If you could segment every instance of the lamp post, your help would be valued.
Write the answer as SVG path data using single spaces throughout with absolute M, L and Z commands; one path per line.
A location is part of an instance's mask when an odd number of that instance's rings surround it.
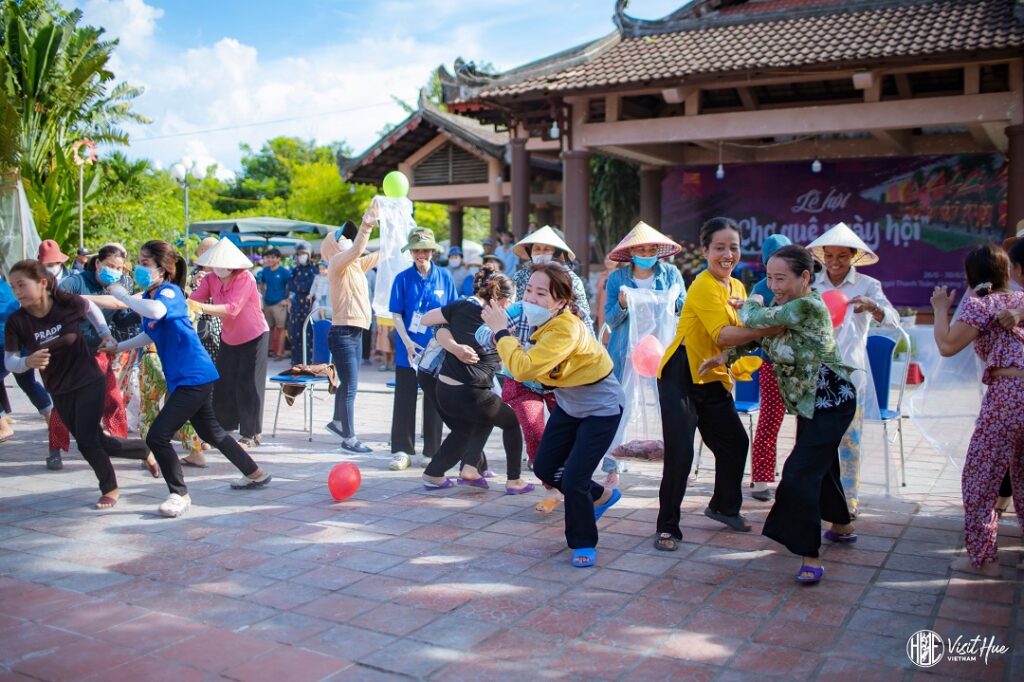
M 184 213 L 183 250 L 186 263 L 188 258 L 189 198 L 190 179 L 200 181 L 206 176 L 206 171 L 189 157 L 185 157 L 180 161 L 174 164 L 170 170 L 172 176 L 184 189 Z

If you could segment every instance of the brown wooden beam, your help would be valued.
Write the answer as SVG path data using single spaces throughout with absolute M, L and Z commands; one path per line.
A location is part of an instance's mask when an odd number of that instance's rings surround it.
M 895 151 L 899 153 L 906 154 L 910 152 L 911 144 L 912 132 L 908 130 L 875 129 L 870 133 L 878 140 L 890 147 Z
M 750 87 L 737 87 L 736 90 L 745 110 L 755 110 L 759 108 L 759 102 L 756 94 Z
M 906 73 L 898 73 L 894 74 L 894 78 L 899 96 L 900 99 L 910 99 L 914 97 L 913 92 L 909 77 Z
M 718 153 L 721 145 L 721 156 L 724 162 L 733 163 L 751 162 L 756 160 L 756 154 L 753 147 L 739 147 L 727 144 L 720 145 L 720 143 L 712 141 L 696 141 L 692 143 L 699 147 Z
M 688 161 L 687 153 L 681 145 L 642 145 L 633 147 L 617 146 L 606 146 L 597 151 L 608 156 L 633 163 L 657 166 L 664 166 L 685 165 Z
M 988 93 L 970 96 L 931 97 L 926 101 L 892 101 L 751 111 L 581 125 L 573 142 L 580 146 L 597 147 L 613 145 L 661 144 L 676 142 L 688 142 L 796 135 L 817 135 L 829 133 L 926 127 L 942 127 L 967 124 L 1010 121 L 1020 114 L 1021 102 L 1017 93 Z

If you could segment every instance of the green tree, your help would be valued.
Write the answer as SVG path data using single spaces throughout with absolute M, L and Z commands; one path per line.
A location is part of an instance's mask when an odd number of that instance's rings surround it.
M 591 182 L 590 191 L 590 205 L 595 228 L 595 234 L 601 253 L 607 253 L 621 240 L 636 221 L 639 214 L 639 175 L 636 167 L 623 161 L 595 154 L 590 161 Z
M 291 195 L 288 201 L 289 210 L 292 218 L 312 221 L 330 225 L 340 225 L 346 220 L 357 221 L 368 206 L 375 192 L 373 187 L 362 185 L 349 185 L 341 179 L 337 166 L 332 161 L 315 161 L 317 162 L 296 166 L 291 184 Z

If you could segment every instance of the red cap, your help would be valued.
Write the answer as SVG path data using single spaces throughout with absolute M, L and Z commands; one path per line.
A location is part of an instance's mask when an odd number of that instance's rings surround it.
M 56 262 L 63 263 L 69 260 L 69 257 L 61 252 L 59 245 L 53 240 L 48 239 L 41 242 L 38 251 L 38 260 L 43 264 Z

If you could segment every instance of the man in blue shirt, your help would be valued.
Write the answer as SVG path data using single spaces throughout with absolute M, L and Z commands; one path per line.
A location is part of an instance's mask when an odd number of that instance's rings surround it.
M 270 355 L 276 359 L 287 358 L 285 351 L 286 330 L 289 306 L 287 289 L 291 276 L 291 271 L 280 264 L 281 254 L 278 249 L 272 248 L 263 253 L 263 267 L 256 277 L 263 299 L 263 311 L 271 331 Z
M 449 270 L 432 263 L 432 256 L 442 248 L 435 242 L 433 232 L 425 228 L 417 228 L 411 231 L 405 250 L 411 252 L 415 264 L 397 275 L 391 289 L 389 307 L 399 339 L 395 349 L 396 383 L 391 432 L 391 446 L 393 457 L 390 468 L 400 470 L 407 469 L 415 452 L 415 415 L 417 396 L 416 360 L 433 336 L 433 330 L 421 324 L 422 315 L 430 310 L 444 306 L 459 298 Z M 432 457 L 441 443 L 442 420 L 436 409 L 425 399 L 423 408 L 424 440 L 423 454 Z

